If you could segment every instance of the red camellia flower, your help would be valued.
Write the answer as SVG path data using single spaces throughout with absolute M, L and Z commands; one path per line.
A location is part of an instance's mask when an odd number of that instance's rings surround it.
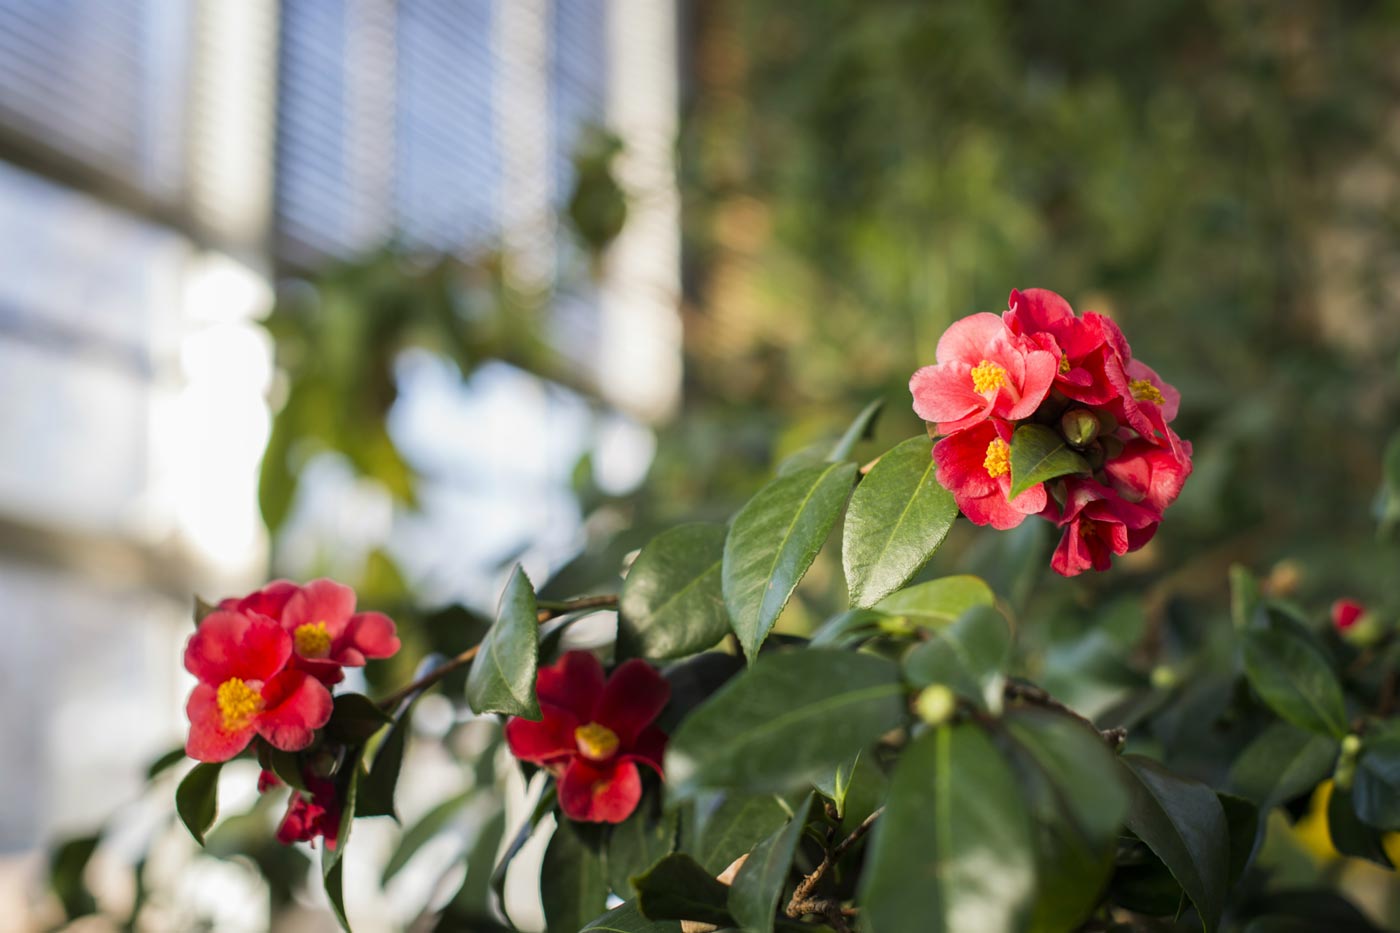
M 972 523 L 1004 530 L 1016 527 L 1029 515 L 1039 513 L 1046 507 L 1047 499 L 1043 483 L 1026 490 L 1012 500 L 1008 499 L 1010 488 L 1010 468 L 1009 457 L 1012 428 L 1006 421 L 990 420 L 940 439 L 933 449 L 938 482 L 952 492 L 960 510 Z
M 1066 529 L 1052 557 L 1051 568 L 1064 576 L 1074 576 L 1090 568 L 1101 571 L 1109 568 L 1112 555 L 1120 556 L 1145 545 L 1156 532 L 1159 516 L 1149 508 L 1128 502 L 1093 480 L 1073 479 L 1066 481 L 1067 501 L 1062 508 L 1053 499 L 1047 507 L 1047 516 Z
M 1010 421 L 1029 417 L 1045 398 L 1053 383 L 1059 362 L 1055 353 L 1045 349 L 1041 343 L 1013 333 L 998 315 L 982 312 L 956 322 L 944 333 L 936 349 L 936 365 L 924 367 L 915 372 L 910 381 L 915 411 L 923 420 L 936 423 L 939 433 L 948 434 L 972 426 L 993 415 Z
M 1119 455 L 1105 463 L 1104 470 L 1114 490 L 1129 502 L 1140 503 L 1156 511 L 1159 516 L 1177 497 L 1192 471 L 1191 443 L 1179 440 L 1170 428 L 1165 428 L 1170 440 L 1168 447 L 1161 447 L 1140 438 L 1127 441 Z
M 1331 608 L 1331 615 L 1334 626 L 1338 631 L 1345 631 L 1353 627 L 1366 612 L 1366 607 L 1360 602 L 1353 599 L 1344 598 L 1334 602 Z
M 536 688 L 543 719 L 537 723 L 517 717 L 506 722 L 505 733 L 511 752 L 518 758 L 547 768 L 558 778 L 559 802 L 564 815 L 576 821 L 618 823 L 630 816 L 643 795 L 638 763 L 645 764 L 661 774 L 666 735 L 652 724 L 670 698 L 670 686 L 653 667 L 637 658 L 623 663 L 607 678 L 599 661 L 590 652 L 570 651 L 553 665 L 539 669 Z
M 300 842 L 314 842 L 316 837 L 324 837 L 327 849 L 336 849 L 343 807 L 336 785 L 332 780 L 311 774 L 303 774 L 307 792 L 294 790 L 289 799 L 287 810 L 275 833 L 278 841 L 284 845 Z M 265 793 L 283 784 L 273 772 L 262 770 L 258 783 L 258 793 Z
M 256 733 L 281 750 L 296 751 L 311 745 L 315 730 L 325 725 L 332 712 L 332 698 L 325 686 L 302 671 L 285 669 L 292 652 L 292 639 L 280 625 L 265 616 L 221 609 L 206 615 L 185 647 L 185 668 L 199 680 L 186 705 L 191 726 L 185 752 L 192 758 L 208 762 L 226 761 L 245 749 Z
M 240 599 L 226 600 L 220 605 L 263 614 L 279 622 L 293 638 L 294 655 L 293 666 L 306 671 L 329 686 L 343 680 L 342 667 L 362 667 L 368 658 L 386 658 L 396 653 L 401 645 L 394 622 L 379 612 L 355 613 L 356 595 L 351 588 L 327 579 L 318 579 L 301 586 L 285 581 L 276 581 L 263 589 Z
M 1054 386 L 1067 397 L 1089 405 L 1104 405 L 1126 394 L 1128 381 L 1123 364 L 1130 354 L 1126 340 L 1115 323 L 1105 316 L 1090 312 L 1079 318 L 1062 296 L 1045 289 L 1012 290 L 1008 300 L 1009 310 L 1002 315 L 1007 326 L 1016 334 L 1034 338 L 1050 338 L 1058 358 Z

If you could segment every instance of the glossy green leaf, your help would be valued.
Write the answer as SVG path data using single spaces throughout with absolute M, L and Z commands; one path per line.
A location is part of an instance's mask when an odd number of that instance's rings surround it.
M 675 811 L 662 811 L 654 795 L 648 795 L 626 820 L 612 827 L 608 834 L 606 850 L 606 870 L 611 889 L 621 897 L 631 896 L 630 877 L 642 874 L 675 849 L 678 831 L 679 814 Z
M 833 803 L 839 816 L 844 815 L 846 799 L 850 789 L 853 776 L 863 754 L 859 751 L 850 761 L 841 763 L 834 770 L 815 779 L 813 783 L 815 789 Z
M 857 469 L 853 463 L 832 463 L 808 467 L 770 481 L 739 512 L 728 531 L 722 563 L 722 590 L 733 628 L 750 663 L 755 661 L 760 647 L 827 538 L 845 502 Z
M 721 575 L 726 529 L 720 524 L 691 523 L 668 530 L 647 543 L 631 566 L 621 591 L 618 630 L 619 657 L 643 657 L 651 659 L 679 658 L 712 647 L 731 630 L 722 590 Z
M 343 762 L 336 776 L 337 794 L 342 803 L 342 814 L 337 833 L 337 845 L 332 847 L 321 845 L 321 863 L 323 886 L 338 922 L 347 933 L 351 930 L 343 899 L 343 856 L 349 844 L 357 804 L 358 784 L 362 773 L 361 760 L 364 750 L 361 746 Z
M 260 749 L 260 756 L 265 755 L 267 768 L 273 772 L 281 781 L 293 789 L 306 790 L 306 785 L 302 762 L 300 753 L 286 751 L 272 747 Z
M 1256 803 L 1261 810 L 1266 811 L 1311 790 L 1331 772 L 1340 747 L 1335 739 L 1300 729 L 1290 723 L 1279 721 L 1271 724 L 1243 750 L 1231 768 L 1225 784 L 1228 789 Z
M 1013 499 L 1026 490 L 1040 483 L 1069 474 L 1087 474 L 1091 472 L 1088 461 L 1051 428 L 1035 424 L 1026 424 L 1017 428 L 1013 434 L 1010 446 L 1011 485 L 1009 495 Z
M 1130 778 L 1131 801 L 1125 824 L 1160 858 L 1195 906 L 1207 933 L 1218 928 L 1225 902 L 1230 858 L 1229 828 L 1224 810 L 1214 791 L 1204 784 L 1173 775 L 1156 762 L 1136 755 L 1122 756 L 1125 774 Z
M 967 575 L 955 575 L 928 581 L 896 592 L 881 600 L 874 608 L 887 615 L 903 617 L 915 625 L 937 629 L 950 624 L 974 606 L 991 606 L 995 604 L 995 596 L 987 584 L 978 577 Z
M 928 562 L 946 536 L 959 512 L 952 494 L 937 482 L 928 436 L 922 435 L 905 441 L 884 454 L 856 488 L 850 502 L 844 526 L 842 551 L 844 570 L 853 606 L 870 607 L 905 584 Z
M 1382 831 L 1363 822 L 1356 814 L 1352 792 L 1333 787 L 1329 796 L 1327 810 L 1327 826 L 1332 844 L 1337 851 L 1345 855 L 1367 859 L 1391 870 L 1395 867 L 1386 852 L 1382 840 Z
M 628 901 L 585 926 L 579 933 L 589 933 L 593 931 L 600 933 L 681 933 L 681 924 L 675 920 L 652 921 L 645 918 L 637 908 L 635 901 Z
M 688 920 L 730 926 L 733 922 L 727 907 L 729 888 L 711 875 L 688 854 L 675 853 L 666 857 L 644 874 L 630 879 L 637 893 L 636 903 L 642 915 L 650 920 Z
M 182 746 L 172 749 L 151 762 L 146 771 L 146 780 L 152 780 L 172 767 L 185 759 L 185 748 Z
M 100 842 L 100 835 L 90 835 L 64 841 L 51 853 L 49 863 L 49 886 L 63 907 L 65 917 L 69 920 L 95 912 L 97 904 L 84 879 L 87 866 Z
M 797 809 L 789 823 L 756 846 L 734 879 L 728 895 L 728 907 L 734 918 L 747 933 L 772 933 L 779 899 L 785 887 L 807 818 L 811 802 L 810 796 Z
M 977 725 L 966 723 L 956 726 L 944 725 L 921 735 L 906 747 L 892 777 L 887 806 L 874 828 L 858 895 L 863 922 L 875 933 L 957 933 L 974 930 L 989 933 L 1020 930 L 1028 918 L 1035 882 L 1030 819 L 1010 764 Z
M 828 457 L 828 462 L 839 462 L 849 458 L 858 442 L 870 439 L 873 435 L 875 425 L 884 405 L 885 399 L 881 397 L 870 402 L 856 417 L 833 447 Z
M 195 840 L 203 847 L 205 835 L 213 824 L 217 815 L 217 803 L 218 781 L 222 763 L 198 763 L 182 780 L 176 791 L 176 807 L 178 815 Z
M 771 794 L 723 793 L 700 798 L 697 802 L 696 841 L 686 848 L 707 871 L 716 876 L 765 837 L 783 826 L 791 816 L 790 810 L 779 797 Z
M 561 817 L 546 849 L 540 874 L 540 889 L 548 933 L 574 933 L 605 912 L 608 889 L 605 867 L 600 853 L 584 843 L 574 823 Z
M 778 791 L 804 784 L 848 758 L 905 719 L 904 687 L 895 664 L 875 656 L 815 649 L 766 656 L 731 681 L 683 722 L 667 746 L 665 770 L 669 795 L 679 800 L 707 789 L 735 789 L 753 792 Z
M 1400 724 L 1392 722 L 1374 730 L 1364 738 L 1352 787 L 1352 793 L 1357 814 L 1366 824 L 1388 831 L 1400 830 Z
M 905 674 L 912 686 L 923 687 L 937 683 L 946 685 L 955 692 L 978 703 L 984 709 L 999 709 L 1003 690 L 1004 674 L 1010 655 L 1012 640 L 1010 628 L 1004 616 L 991 606 L 974 606 L 945 628 L 935 630 L 930 638 L 911 649 L 904 659 Z
M 449 798 L 435 806 L 405 830 L 384 868 L 381 877 L 381 883 L 386 885 L 411 859 L 426 843 L 437 836 L 458 815 L 475 793 L 474 788 Z M 480 870 L 477 865 L 468 870 Z M 490 873 L 490 866 L 487 866 L 486 873 Z
M 1243 655 L 1246 674 L 1251 684 L 1265 702 L 1282 718 L 1306 730 L 1339 738 L 1347 732 L 1345 707 L 1340 686 L 1326 659 L 1307 642 L 1285 631 L 1276 629 L 1250 629 L 1242 633 Z
M 498 713 L 539 721 L 541 715 L 535 691 L 539 640 L 536 600 L 532 585 L 521 567 L 516 565 L 502 595 L 495 621 L 483 640 L 477 656 L 472 664 L 466 685 L 466 694 L 469 705 L 477 714 Z
M 1227 821 L 1229 840 L 1229 859 L 1228 886 L 1232 888 L 1243 875 L 1254 854 L 1256 844 L 1259 840 L 1260 810 L 1251 800 L 1228 793 L 1216 793 Z
M 345 693 L 335 696 L 333 713 L 326 727 L 327 734 L 347 744 L 358 744 L 366 741 L 393 719 L 364 694 Z
M 394 721 L 375 753 L 371 766 L 360 782 L 356 816 L 392 816 L 397 822 L 398 818 L 394 800 L 408 738 L 411 733 L 412 706 L 408 706 Z

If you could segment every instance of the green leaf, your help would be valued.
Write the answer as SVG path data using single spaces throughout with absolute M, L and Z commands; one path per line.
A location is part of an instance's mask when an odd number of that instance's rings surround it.
M 816 649 L 766 656 L 731 681 L 683 722 L 667 746 L 665 769 L 668 791 L 675 800 L 690 797 L 705 789 L 736 789 L 754 792 L 779 791 L 811 781 L 901 723 L 905 717 L 904 688 L 894 663 L 874 656 Z
M 691 523 L 668 530 L 647 543 L 632 565 L 621 590 L 617 641 L 619 656 L 664 659 L 683 657 L 712 647 L 731 630 L 722 590 L 721 573 L 727 531 L 721 524 Z
M 1229 573 L 1232 623 L 1239 632 L 1249 628 L 1260 606 L 1261 598 L 1258 584 L 1253 574 L 1246 567 L 1237 564 L 1230 566 Z
M 1008 496 L 1013 499 L 1026 490 L 1045 481 L 1069 474 L 1087 474 L 1091 472 L 1088 461 L 1051 428 L 1035 424 L 1026 424 L 1016 429 L 1012 437 L 1010 448 L 1011 485 Z
M 873 435 L 875 424 L 884 405 L 885 399 L 881 397 L 870 402 L 855 418 L 833 448 L 828 457 L 828 462 L 839 462 L 849 458 L 858 441 L 870 439 Z
M 217 816 L 217 802 L 218 780 L 223 763 L 198 763 L 182 780 L 176 791 L 176 809 L 183 823 L 197 842 L 203 847 L 205 836 Z
M 905 584 L 924 566 L 942 543 L 959 512 L 952 494 L 937 482 L 928 436 L 922 435 L 905 441 L 883 455 L 852 494 L 844 526 L 843 565 L 852 603 L 858 607 L 870 607 Z
M 1038 889 L 1029 929 L 1038 933 L 1077 928 L 1092 911 L 1111 872 L 1116 845 L 1128 804 L 1128 793 L 1114 755 L 1098 734 L 1068 716 L 1032 708 L 1011 709 L 1003 720 L 1026 801 L 1033 820 Z
M 1030 821 L 1011 767 L 977 725 L 966 723 L 955 726 L 945 725 L 920 735 L 905 750 L 893 774 L 886 810 L 875 824 L 858 895 L 863 921 L 879 933 L 957 933 L 974 930 L 989 933 L 1019 930 L 1027 919 L 1035 882 Z
M 180 746 L 167 752 L 151 762 L 147 769 L 146 776 L 147 780 L 152 780 L 186 758 L 184 746 Z
M 574 933 L 606 910 L 608 884 L 602 857 L 597 851 L 585 844 L 573 822 L 561 817 L 544 853 L 540 877 L 540 892 L 549 933 Z
M 422 846 L 439 834 L 465 806 L 476 791 L 471 789 L 444 800 L 426 813 L 415 823 L 404 831 L 397 846 L 386 864 L 381 877 L 381 883 L 385 885 L 406 865 Z M 480 871 L 479 866 L 469 866 L 469 871 Z M 489 874 L 491 866 L 487 865 L 485 873 Z
M 737 513 L 725 541 L 722 569 L 722 591 L 735 633 L 739 636 L 746 657 L 752 665 L 760 647 L 827 538 L 849 493 L 856 469 L 853 463 L 834 463 L 808 467 L 770 481 Z
M 338 858 L 328 864 L 327 851 L 323 848 L 322 860 L 323 870 L 323 888 L 326 894 L 334 915 L 342 929 L 350 933 L 351 929 L 345 907 L 343 889 L 343 863 Z
M 945 684 L 956 693 L 973 700 L 984 709 L 999 710 L 1003 690 L 1004 674 L 1010 655 L 1012 637 L 1008 623 L 999 611 L 989 606 L 975 606 L 962 614 L 952 625 L 934 632 L 930 639 L 915 646 L 906 656 L 903 663 L 906 676 L 914 687 L 923 687 L 937 683 Z
M 672 920 L 664 921 L 652 921 L 645 918 L 638 909 L 634 901 L 628 901 L 585 926 L 580 932 L 598 931 L 598 933 L 681 933 L 680 923 Z
M 995 604 L 995 596 L 985 582 L 978 577 L 967 575 L 955 575 L 928 581 L 894 593 L 878 602 L 874 609 L 892 616 L 902 616 L 915 625 L 936 629 L 948 625 L 974 606 L 991 606 Z
M 1327 822 L 1330 838 L 1337 851 L 1345 855 L 1367 859 L 1391 870 L 1395 867 L 1386 852 L 1382 840 L 1382 831 L 1366 824 L 1359 819 L 1355 810 L 1352 792 L 1333 787 L 1328 801 L 1327 812 Z
M 781 799 L 771 794 L 746 794 L 724 793 L 697 801 L 696 840 L 693 846 L 688 847 L 698 862 L 710 873 L 717 876 L 736 859 L 789 820 L 791 812 Z
M 663 859 L 644 874 L 630 879 L 637 892 L 637 905 L 642 915 L 650 920 L 690 920 L 731 927 L 733 920 L 726 906 L 729 888 L 712 876 L 688 854 L 674 853 Z
M 1254 853 L 1256 841 L 1259 837 L 1260 810 L 1251 800 L 1219 791 L 1217 795 L 1227 820 L 1230 854 L 1227 886 L 1232 889 L 1243 875 Z
M 1400 724 L 1392 722 L 1370 733 L 1364 738 L 1352 789 L 1352 793 L 1357 814 L 1366 824 L 1388 831 L 1400 830 Z
M 1204 784 L 1173 775 L 1156 762 L 1136 755 L 1127 755 L 1120 758 L 1130 779 L 1131 799 L 1126 824 L 1166 866 L 1195 906 L 1207 933 L 1218 928 L 1224 906 L 1230 861 L 1229 828 L 1224 810 L 1214 791 Z
M 541 715 L 535 691 L 538 657 L 538 629 L 536 601 L 533 587 L 521 567 L 516 565 L 502 595 L 496 619 L 482 642 L 467 679 L 466 694 L 469 705 L 477 714 L 498 713 L 539 721 Z
M 359 793 L 356 816 L 389 816 L 398 820 L 394 799 L 408 738 L 411 732 L 412 705 L 409 705 L 396 719 L 376 751 L 368 772 L 360 781 Z
M 505 832 L 505 813 L 503 808 L 497 808 L 494 813 L 478 831 L 466 856 L 466 874 L 458 891 L 443 911 L 444 922 L 440 921 L 437 930 L 498 930 L 504 933 L 508 928 L 497 922 L 493 910 L 491 882 L 495 856 Z
M 218 610 L 218 606 L 207 602 L 197 595 L 194 598 L 193 621 L 197 627 L 208 615 Z
M 841 763 L 834 770 L 815 779 L 813 785 L 816 790 L 831 801 L 836 809 L 838 817 L 844 816 L 846 799 L 851 786 L 851 781 L 864 753 L 858 752 L 850 761 Z
M 96 912 L 97 905 L 84 880 L 86 868 L 100 841 L 100 835 L 92 835 L 66 840 L 50 854 L 49 873 L 49 886 L 62 905 L 66 918 L 70 920 Z
M 798 808 L 788 825 L 768 837 L 754 849 L 734 879 L 727 901 L 730 912 L 747 933 L 772 933 L 778 902 L 784 890 L 806 822 L 811 800 L 810 795 Z
M 606 868 L 610 888 L 621 897 L 631 895 L 630 877 L 642 874 L 675 849 L 678 830 L 679 815 L 677 811 L 662 812 L 655 804 L 659 802 L 656 795 L 648 795 L 627 820 L 612 827 L 608 835 L 606 853 Z
M 349 745 L 361 744 L 365 742 L 393 719 L 363 694 L 347 693 L 335 696 L 333 713 L 325 729 L 329 736 Z
M 302 765 L 300 753 L 283 751 L 274 747 L 268 747 L 262 751 L 266 754 L 268 768 L 284 783 L 293 789 L 306 790 L 306 785 Z
M 342 858 L 347 848 L 353 826 L 353 817 L 356 811 L 358 785 L 361 774 L 361 761 L 365 749 L 361 746 L 346 757 L 335 777 L 338 798 L 342 801 L 341 820 L 336 834 L 338 843 L 334 848 L 323 845 L 321 851 L 321 863 L 323 886 L 338 921 L 343 929 L 349 933 L 350 927 L 343 899 L 343 875 Z
M 1256 803 L 1261 811 L 1267 811 L 1312 789 L 1331 772 L 1339 750 L 1338 742 L 1331 737 L 1304 731 L 1286 722 L 1279 721 L 1271 724 L 1248 745 L 1235 761 L 1226 780 L 1226 788 Z
M 1347 733 L 1346 715 L 1341 688 L 1326 659 L 1305 641 L 1280 629 L 1249 629 L 1242 633 L 1243 655 L 1246 674 L 1251 684 L 1265 702 L 1282 718 L 1309 731 L 1340 738 Z

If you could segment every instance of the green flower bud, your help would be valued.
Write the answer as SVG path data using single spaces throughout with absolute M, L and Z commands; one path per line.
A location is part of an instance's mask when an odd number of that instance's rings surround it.
M 1088 410 L 1080 408 L 1067 410 L 1061 417 L 1060 422 L 1061 431 L 1068 443 L 1075 447 L 1082 448 L 1093 442 L 1100 432 L 1100 423 L 1098 418 Z
M 915 710 L 922 720 L 930 726 L 938 726 L 948 721 L 956 710 L 956 697 L 948 687 L 936 683 L 922 690 L 915 701 Z

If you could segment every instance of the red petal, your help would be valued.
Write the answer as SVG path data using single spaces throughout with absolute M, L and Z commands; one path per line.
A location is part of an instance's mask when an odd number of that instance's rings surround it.
M 339 683 L 345 678 L 341 666 L 350 662 L 325 659 L 309 659 L 294 655 L 289 664 L 289 668 L 305 672 L 329 687 Z M 363 666 L 362 658 L 359 665 L 352 664 L 348 666 Z
M 594 709 L 603 693 L 605 677 L 601 663 L 591 653 L 584 651 L 570 651 L 561 657 L 555 664 L 539 669 L 537 677 L 537 695 L 542 704 L 546 702 L 573 711 L 581 724 L 595 719 Z
M 268 681 L 263 687 L 264 710 L 254 722 L 254 727 L 259 734 L 275 747 L 285 751 L 297 751 L 310 745 L 314 739 L 314 732 L 326 724 L 333 710 L 333 703 L 330 693 L 321 682 L 301 671 L 287 670 Z
M 245 680 L 267 680 L 283 668 L 292 650 L 291 638 L 276 622 L 263 616 L 228 610 L 217 610 L 204 618 L 187 644 L 184 657 L 185 668 L 202 682 L 217 685 L 233 677 Z
M 971 379 L 965 364 L 954 363 L 923 367 L 912 374 L 909 385 L 915 413 L 925 421 L 937 423 L 940 433 L 947 434 L 982 421 L 990 410 L 993 403 L 984 396 L 973 391 Z
M 1010 332 L 1000 315 L 984 312 L 970 315 L 955 322 L 944 332 L 936 347 L 935 357 L 938 363 L 957 361 L 974 366 L 987 357 L 988 348 L 997 338 Z
M 276 580 L 259 590 L 242 598 L 227 599 L 220 602 L 220 608 L 237 609 L 247 612 L 254 612 L 279 621 L 286 604 L 300 588 L 293 582 L 286 580 Z
M 338 639 L 345 630 L 355 609 L 356 597 L 353 589 L 328 579 L 316 579 L 307 584 L 287 602 L 282 618 L 283 626 L 289 631 L 294 631 L 300 625 L 324 622 L 328 633 L 333 640 Z
M 644 728 L 654 721 L 668 702 L 670 695 L 670 685 L 651 665 L 640 659 L 632 659 L 617 668 L 608 680 L 600 700 L 593 714 L 593 720 L 611 729 L 618 735 L 621 747 L 631 746 Z
M 668 737 L 663 731 L 654 726 L 649 726 L 641 732 L 631 747 L 621 756 L 622 760 L 632 760 L 646 764 L 655 770 L 659 776 L 663 776 L 663 766 L 664 752 Z
M 578 756 L 569 765 L 559 783 L 559 802 L 564 815 L 576 821 L 614 823 L 620 823 L 633 813 L 642 796 L 641 778 L 636 765 L 629 761 L 616 761 L 597 767 Z
M 217 704 L 217 687 L 202 683 L 195 687 L 187 702 L 186 711 L 191 724 L 186 746 L 186 754 L 196 760 L 206 762 L 222 762 L 233 758 L 247 746 L 255 732 L 251 725 L 234 733 L 223 730 L 223 718 Z
M 535 722 L 512 716 L 505 725 L 505 735 L 512 754 L 519 759 L 543 765 L 578 753 L 574 730 L 582 724 L 574 714 L 567 709 L 541 701 L 542 720 Z
M 348 658 L 342 662 L 349 666 L 361 666 L 366 658 L 387 658 L 397 653 L 401 646 L 400 640 L 397 636 L 395 623 L 384 614 L 376 612 L 366 612 L 352 616 L 343 640 L 348 648 L 358 653 L 358 663 L 352 663 Z

